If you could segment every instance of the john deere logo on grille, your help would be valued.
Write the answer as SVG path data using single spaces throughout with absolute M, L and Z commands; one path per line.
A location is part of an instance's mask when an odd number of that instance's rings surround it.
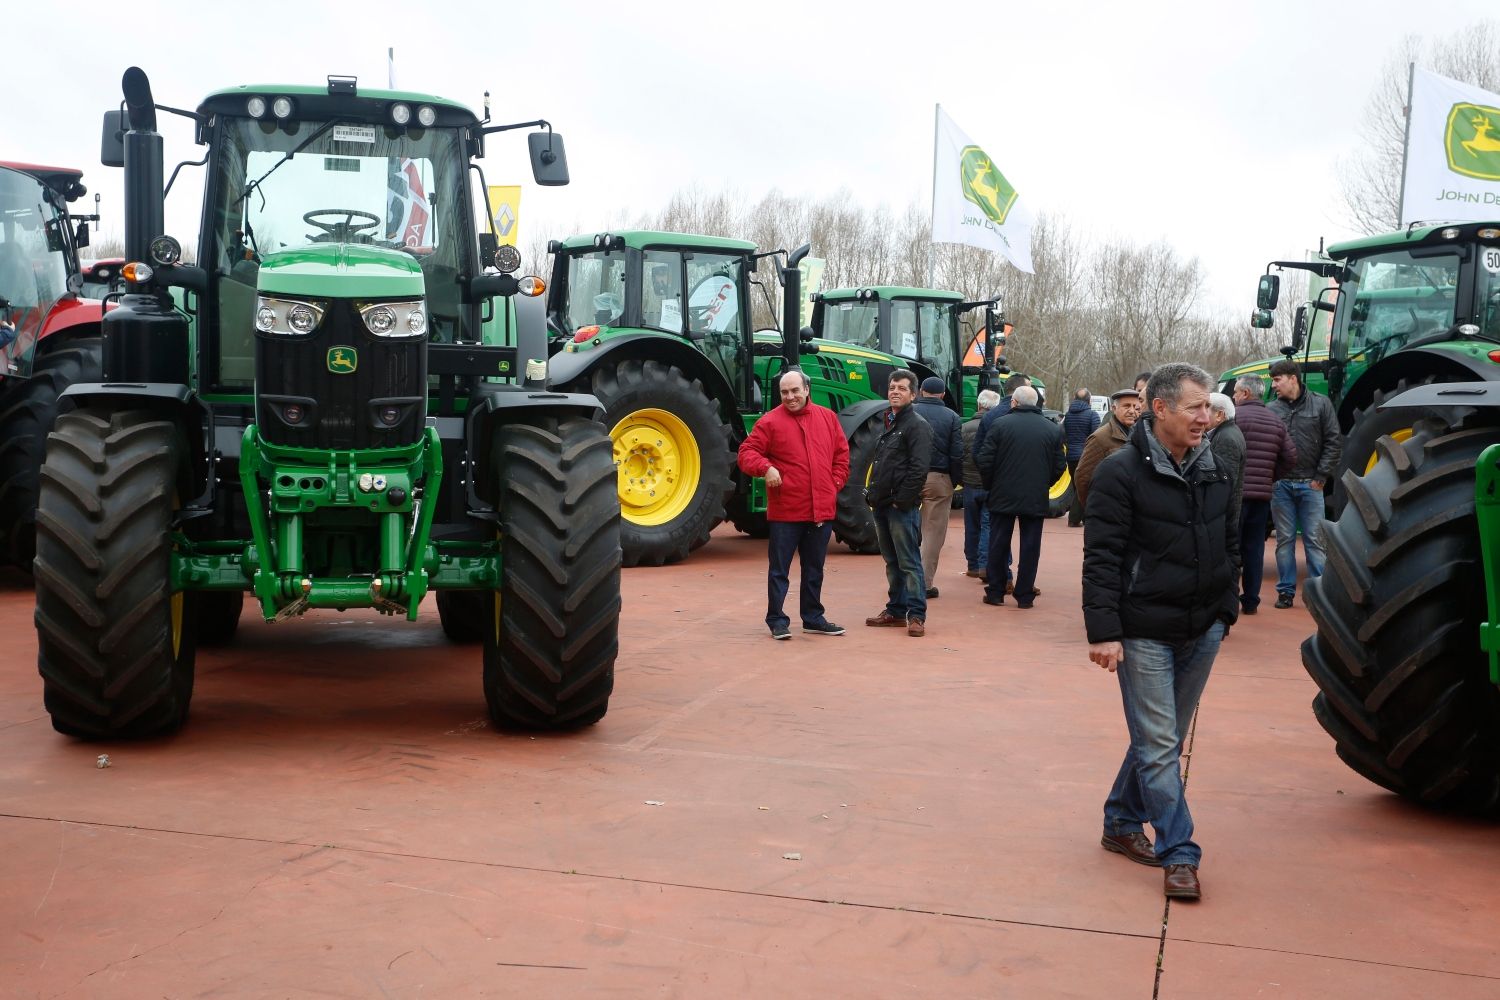
M 1500 108 L 1464 103 L 1453 104 L 1449 116 L 1445 136 L 1446 149 L 1449 168 L 1462 175 L 1487 180 L 1500 180 L 1500 123 Z
M 962 190 L 965 198 L 979 207 L 986 217 L 996 224 L 1003 224 L 1018 195 L 980 147 L 970 145 L 963 148 L 960 157 L 960 167 Z
M 354 373 L 357 369 L 358 359 L 356 350 L 349 347 L 335 347 L 329 349 L 327 353 L 327 369 L 333 373 Z

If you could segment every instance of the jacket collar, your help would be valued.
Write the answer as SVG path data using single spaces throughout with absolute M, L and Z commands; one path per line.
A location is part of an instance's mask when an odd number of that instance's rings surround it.
M 1203 474 L 1215 472 L 1217 468 L 1207 434 L 1198 446 L 1189 450 L 1180 467 L 1154 432 L 1154 417 L 1143 413 L 1131 430 L 1130 443 L 1139 450 L 1148 464 L 1161 474 L 1188 481 L 1190 476 L 1194 479 L 1202 478 Z

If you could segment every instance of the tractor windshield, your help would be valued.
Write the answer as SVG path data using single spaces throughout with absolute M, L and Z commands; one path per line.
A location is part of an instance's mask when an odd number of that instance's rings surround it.
M 825 301 L 821 313 L 821 329 L 816 332 L 820 338 L 840 343 L 876 350 L 880 349 L 878 321 L 878 302 L 838 301 Z
M 626 252 L 622 250 L 585 253 L 569 257 L 563 321 L 569 333 L 589 325 L 617 325 L 621 323 L 625 307 L 626 277 Z
M 49 310 L 67 290 L 66 236 L 62 228 L 66 223 L 48 197 L 46 188 L 31 175 L 0 168 L 0 300 L 0 367 L 0 372 L 23 370 L 20 360 L 29 351 Z
M 1456 247 L 1452 253 L 1417 257 L 1405 250 L 1377 254 L 1350 263 L 1351 276 L 1341 300 L 1345 333 L 1341 345 L 1341 357 L 1370 364 L 1412 342 L 1449 330 L 1455 319 L 1460 256 Z

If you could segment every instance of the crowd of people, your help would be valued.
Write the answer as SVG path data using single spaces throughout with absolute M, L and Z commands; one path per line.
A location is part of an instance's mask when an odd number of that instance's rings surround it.
M 1293 607 L 1297 576 L 1295 541 L 1302 536 L 1308 577 L 1321 574 L 1323 497 L 1341 457 L 1338 425 L 1327 398 L 1305 390 L 1295 361 L 1279 361 L 1269 369 L 1275 397 L 1267 404 L 1264 379 L 1242 375 L 1229 395 L 1217 392 L 1207 371 L 1185 362 L 1162 365 L 1109 397 L 1109 414 L 1100 420 L 1088 389 L 1079 389 L 1060 425 L 1042 412 L 1038 392 L 1024 376 L 1012 376 L 1001 393 L 981 390 L 975 417 L 964 423 L 946 403 L 943 381 L 899 368 L 889 376 L 884 424 L 865 489 L 887 578 L 887 603 L 866 626 L 902 628 L 912 637 L 925 636 L 929 601 L 940 597 L 936 576 L 956 486 L 963 486 L 965 573 L 984 582 L 983 603 L 1032 609 L 1050 488 L 1067 469 L 1076 489 L 1068 525 L 1083 528 L 1082 607 L 1089 659 L 1118 678 L 1130 742 L 1104 804 L 1101 846 L 1137 863 L 1163 869 L 1166 897 L 1200 899 L 1199 848 L 1180 773 L 1183 744 L 1220 644 L 1241 615 L 1259 612 L 1268 516 L 1276 530 L 1277 608 Z M 823 566 L 839 494 L 850 474 L 849 451 L 835 413 L 810 401 L 807 375 L 791 369 L 779 378 L 782 405 L 760 420 L 739 450 L 740 469 L 765 479 L 770 527 L 767 625 L 774 639 L 790 638 L 790 619 L 783 610 L 794 551 L 801 565 L 800 613 L 804 633 L 841 636 L 845 630 L 827 619 L 821 599 Z

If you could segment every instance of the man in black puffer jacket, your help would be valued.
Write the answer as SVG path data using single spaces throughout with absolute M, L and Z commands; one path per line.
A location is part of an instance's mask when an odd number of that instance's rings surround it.
M 1083 608 L 1091 661 L 1118 674 L 1131 742 L 1104 808 L 1103 846 L 1140 864 L 1165 867 L 1165 893 L 1169 898 L 1198 899 L 1201 893 L 1197 872 L 1200 856 L 1180 774 L 1181 751 L 1225 628 L 1237 617 L 1238 525 L 1230 520 L 1231 482 L 1203 438 L 1210 419 L 1211 376 L 1194 365 L 1175 363 L 1156 368 L 1147 387 L 1149 413 L 1137 422 L 1126 445 L 1099 464 L 1090 488 L 1084 547 Z M 1157 838 L 1154 850 L 1142 829 L 1150 821 Z
M 905 627 L 911 637 L 925 636 L 926 586 L 921 557 L 921 493 L 931 466 L 933 428 L 913 408 L 918 384 L 915 373 L 899 368 L 889 376 L 887 398 L 892 407 L 885 414 L 885 430 L 877 443 L 865 499 L 874 513 L 879 547 L 886 566 L 888 601 L 881 613 L 866 619 L 867 627 Z

